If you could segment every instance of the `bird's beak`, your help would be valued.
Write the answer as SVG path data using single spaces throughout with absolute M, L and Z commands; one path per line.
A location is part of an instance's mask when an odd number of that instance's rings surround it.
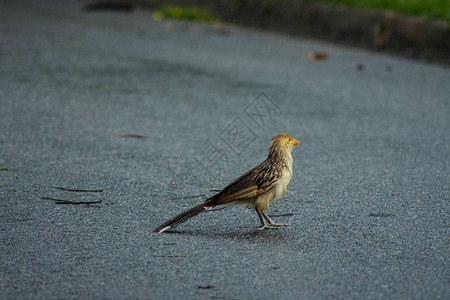
M 296 139 L 293 139 L 292 142 L 293 146 L 294 145 L 300 144 L 300 141 Z

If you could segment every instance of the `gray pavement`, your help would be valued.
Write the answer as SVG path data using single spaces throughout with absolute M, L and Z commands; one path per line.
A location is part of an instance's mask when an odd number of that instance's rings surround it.
M 233 27 L 153 20 L 150 12 L 138 10 L 130 14 L 106 12 L 84 13 L 81 1 L 6 1 L 0 7 L 0 299 L 176 299 L 181 298 L 278 299 L 449 299 L 449 161 L 450 69 L 309 40 L 295 39 Z M 272 204 L 270 213 L 275 221 L 290 223 L 288 228 L 259 232 L 257 215 L 251 210 L 237 207 L 202 214 L 166 234 L 152 234 L 151 230 L 169 217 L 203 200 L 266 157 L 269 137 L 284 130 L 303 142 L 294 151 L 294 176 L 286 196 Z M 323 61 L 307 61 L 308 52 L 326 50 L 330 57 Z M 92 205 L 61 204 L 51 199 L 91 202 L 103 201 Z

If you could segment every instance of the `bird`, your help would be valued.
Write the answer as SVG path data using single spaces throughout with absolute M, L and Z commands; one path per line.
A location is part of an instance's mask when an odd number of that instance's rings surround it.
M 279 199 L 286 191 L 293 174 L 292 166 L 293 162 L 292 152 L 294 145 L 300 144 L 300 141 L 294 138 L 288 133 L 281 133 L 271 138 L 270 142 L 269 153 L 267 159 L 238 178 L 224 188 L 219 192 L 202 203 L 187 210 L 177 215 L 173 218 L 165 222 L 152 231 L 156 233 L 161 233 L 169 229 L 172 229 L 191 218 L 203 212 L 218 206 L 236 204 L 241 204 L 254 208 L 262 225 L 258 229 L 280 228 L 289 224 L 275 224 L 265 212 L 269 208 L 270 202 L 274 199 Z

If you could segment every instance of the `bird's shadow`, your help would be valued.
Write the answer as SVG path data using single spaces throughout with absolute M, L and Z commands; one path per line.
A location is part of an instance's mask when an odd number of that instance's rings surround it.
M 270 229 L 260 230 L 256 227 L 250 229 L 249 227 L 250 231 L 211 231 L 191 230 L 169 230 L 163 233 L 164 234 L 187 236 L 198 237 L 208 237 L 218 239 L 225 239 L 237 241 L 256 242 L 262 242 L 266 243 L 271 242 L 277 242 L 275 243 L 286 241 L 292 239 L 292 232 L 284 228 Z

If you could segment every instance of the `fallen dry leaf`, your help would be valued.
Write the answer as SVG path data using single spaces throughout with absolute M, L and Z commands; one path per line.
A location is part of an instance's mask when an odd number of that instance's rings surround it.
M 307 56 L 308 60 L 312 61 L 315 60 L 323 60 L 328 59 L 328 53 L 321 51 L 316 51 L 318 52 L 313 52 L 308 54 Z
M 164 25 L 165 30 L 168 31 L 173 31 L 175 26 L 173 22 L 166 22 Z

